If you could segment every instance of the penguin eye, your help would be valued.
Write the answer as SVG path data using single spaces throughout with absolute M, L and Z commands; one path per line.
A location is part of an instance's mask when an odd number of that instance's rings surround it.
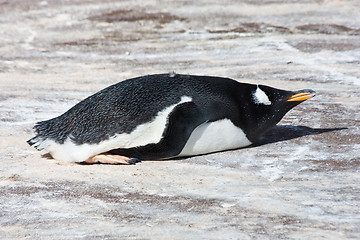
M 267 105 L 271 105 L 272 103 L 269 99 L 265 92 L 263 90 L 262 91 L 258 85 L 256 91 L 253 92 L 252 96 L 255 104 L 261 105 L 259 104 Z

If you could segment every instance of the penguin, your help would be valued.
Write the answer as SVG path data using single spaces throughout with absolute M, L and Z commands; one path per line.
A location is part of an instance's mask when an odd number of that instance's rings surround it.
M 79 163 L 134 164 L 142 160 L 162 160 L 180 157 L 185 157 L 241 148 L 253 144 L 268 130 L 277 124 L 288 111 L 300 103 L 315 96 L 315 91 L 308 89 L 297 91 L 290 91 L 273 88 L 268 86 L 244 83 L 228 78 L 209 76 L 185 75 L 172 73 L 148 75 L 125 80 L 110 86 L 88 97 L 74 106 L 62 115 L 49 120 L 37 122 L 34 127 L 36 136 L 27 141 L 29 145 L 34 147 L 38 150 L 45 150 L 56 160 Z

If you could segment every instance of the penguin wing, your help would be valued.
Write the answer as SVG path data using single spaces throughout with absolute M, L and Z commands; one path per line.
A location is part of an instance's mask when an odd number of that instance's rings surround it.
M 195 128 L 208 120 L 199 107 L 193 102 L 186 102 L 176 106 L 169 115 L 167 125 L 162 137 L 158 143 L 154 143 L 143 146 L 131 148 L 120 148 L 109 151 L 110 154 L 116 154 L 131 157 L 135 157 L 144 160 L 166 159 L 167 158 L 176 157 L 181 151 Z

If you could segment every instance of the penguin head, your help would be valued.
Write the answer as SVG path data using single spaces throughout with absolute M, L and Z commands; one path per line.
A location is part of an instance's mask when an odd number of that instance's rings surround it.
M 274 126 L 281 120 L 286 113 L 294 107 L 302 102 L 315 96 L 315 91 L 308 89 L 301 90 L 297 91 L 289 91 L 273 88 L 268 86 L 260 85 L 254 85 L 251 90 L 251 108 L 252 116 L 254 116 L 249 124 L 252 130 L 249 137 L 254 141 L 258 139 L 261 135 Z

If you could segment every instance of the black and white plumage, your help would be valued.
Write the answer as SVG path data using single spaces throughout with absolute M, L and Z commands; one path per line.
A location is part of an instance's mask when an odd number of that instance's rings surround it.
M 145 160 L 166 159 L 177 157 L 203 154 L 248 146 L 253 143 L 266 131 L 278 123 L 289 110 L 301 102 L 314 96 L 314 90 L 303 90 L 295 92 L 277 89 L 266 86 L 241 83 L 231 79 L 218 77 L 169 74 L 159 74 L 143 76 L 123 81 L 108 87 L 85 99 L 60 116 L 46 121 L 38 122 L 34 127 L 37 135 L 27 142 L 39 150 L 47 150 L 54 158 L 62 161 L 77 162 L 134 163 L 135 159 Z M 106 154 L 101 158 L 96 158 L 100 154 Z

